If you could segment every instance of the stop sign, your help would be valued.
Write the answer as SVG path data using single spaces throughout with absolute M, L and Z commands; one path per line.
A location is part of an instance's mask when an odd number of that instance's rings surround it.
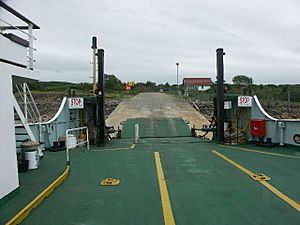
M 131 89 L 131 87 L 130 86 L 126 84 L 125 90 L 128 91 L 132 90 Z

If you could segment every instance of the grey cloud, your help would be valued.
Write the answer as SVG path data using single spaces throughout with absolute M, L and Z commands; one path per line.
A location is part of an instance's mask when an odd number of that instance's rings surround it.
M 235 74 L 244 74 L 252 76 L 255 82 L 262 83 L 300 83 L 300 8 L 299 1 L 293 0 L 262 1 L 258 0 L 241 0 L 221 1 L 196 0 L 174 1 L 168 0 L 160 1 L 156 0 L 150 1 L 137 0 L 129 1 L 118 0 L 114 1 L 104 0 L 98 1 L 94 0 L 82 1 L 78 0 L 70 1 L 65 0 L 59 1 L 33 0 L 22 1 L 12 0 L 7 2 L 40 25 L 42 30 L 34 32 L 39 39 L 36 43 L 38 49 L 36 66 L 41 72 L 42 79 L 64 80 L 77 82 L 84 81 L 90 81 L 91 67 L 89 63 L 91 59 L 91 37 L 96 34 L 99 38 L 99 47 L 105 48 L 105 57 L 106 73 L 114 73 L 123 80 L 166 82 L 175 83 L 175 62 L 180 61 L 180 79 L 184 76 L 211 76 L 214 80 L 215 68 L 215 49 L 222 46 L 226 50 L 225 63 L 226 80 L 230 80 Z

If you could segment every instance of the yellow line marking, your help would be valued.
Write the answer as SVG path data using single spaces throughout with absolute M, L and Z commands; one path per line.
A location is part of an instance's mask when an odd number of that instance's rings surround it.
M 267 182 L 265 181 L 258 181 L 267 188 L 276 195 L 280 198 L 286 202 L 294 208 L 299 212 L 300 212 L 300 207 L 299 203 L 298 203 L 287 196 L 280 191 L 276 188 Z
M 291 206 L 299 212 L 300 212 L 300 207 L 299 203 L 298 203 L 284 194 L 280 191 L 274 187 L 266 181 L 257 180 L 259 182 L 268 189 L 280 198 Z M 248 174 L 251 178 L 254 173 L 227 157 L 220 153 L 215 150 L 212 150 L 212 153 L 213 152 L 222 158 L 226 161 L 230 163 L 247 174 Z
M 229 148 L 231 148 L 244 151 L 252 152 L 256 153 L 265 154 L 277 156 L 289 158 L 300 159 L 300 157 L 298 156 L 293 156 L 287 155 L 276 153 L 262 151 L 247 149 L 248 148 L 243 148 L 231 146 L 223 145 L 219 145 L 221 146 Z
M 53 182 L 42 192 L 33 200 L 26 206 L 16 215 L 8 222 L 7 221 L 6 225 L 15 225 L 20 223 L 30 214 L 32 210 L 42 203 L 43 200 L 53 192 L 55 188 L 59 186 L 67 177 L 70 171 L 70 167 L 68 164 L 65 170 L 61 176 L 60 176 Z
M 158 181 L 160 190 L 161 200 L 163 212 L 164 219 L 165 225 L 175 225 L 175 223 L 171 206 L 170 200 L 164 175 L 160 158 L 160 156 L 159 152 L 154 152 L 155 159 L 157 172 Z
M 112 151 L 125 150 L 129 150 L 129 148 L 117 148 L 113 149 L 103 149 L 95 150 L 91 150 L 89 151 L 99 152 Z
M 241 170 L 245 173 L 249 175 L 250 176 L 254 175 L 254 173 L 249 170 L 245 168 L 239 164 L 228 158 L 222 154 L 214 150 L 212 150 L 213 152 L 222 158 L 236 167 Z
M 98 152 L 111 151 L 126 150 L 132 149 L 133 150 L 135 148 L 136 144 L 132 144 L 130 147 L 122 148 L 107 149 L 100 149 L 96 150 L 98 149 L 90 150 L 91 151 Z

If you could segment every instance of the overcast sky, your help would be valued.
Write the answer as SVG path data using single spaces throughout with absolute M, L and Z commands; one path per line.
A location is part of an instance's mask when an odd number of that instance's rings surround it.
M 62 0 L 58 1 L 44 0 L 7 0 L 6 3 L 10 5 L 40 26 L 41 30 L 35 31 L 35 36 L 39 39 L 34 43 L 37 49 L 35 66 L 40 72 L 40 80 L 55 80 L 77 82 L 91 82 L 92 64 L 91 36 L 96 35 L 98 39 L 98 47 L 105 48 L 105 73 L 117 75 L 122 81 L 145 81 L 149 80 L 159 83 L 176 83 L 176 68 L 175 63 L 179 62 L 180 81 L 184 77 L 210 77 L 215 80 L 216 69 L 215 62 L 215 50 L 221 46 L 226 51 L 225 62 L 225 80 L 230 82 L 234 75 L 243 74 L 252 77 L 255 83 L 300 83 L 300 0 L 183 0 L 179 1 L 171 0 L 153 0 L 149 1 L 139 0 Z

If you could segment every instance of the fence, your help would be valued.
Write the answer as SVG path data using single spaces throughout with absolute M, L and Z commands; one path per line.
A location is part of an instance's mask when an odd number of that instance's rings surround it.
M 86 143 L 87 144 L 87 148 L 89 151 L 89 140 L 88 131 L 88 127 L 77 127 L 79 128 L 74 128 L 66 130 L 66 158 L 68 165 L 70 162 L 69 149 L 76 148 L 77 146 L 81 146 Z M 76 135 L 70 134 L 68 133 L 71 132 L 76 132 Z M 85 130 L 86 131 L 85 135 L 83 132 L 81 132 Z
M 276 118 L 288 119 L 289 118 L 295 119 L 300 118 L 300 93 L 299 91 L 295 91 L 285 90 L 286 91 L 276 92 L 275 93 L 270 91 L 265 93 L 264 95 L 258 93 L 258 97 L 263 107 L 266 111 L 268 113 L 272 116 Z
M 135 136 L 134 143 L 137 144 L 139 139 L 139 124 L 135 124 Z

